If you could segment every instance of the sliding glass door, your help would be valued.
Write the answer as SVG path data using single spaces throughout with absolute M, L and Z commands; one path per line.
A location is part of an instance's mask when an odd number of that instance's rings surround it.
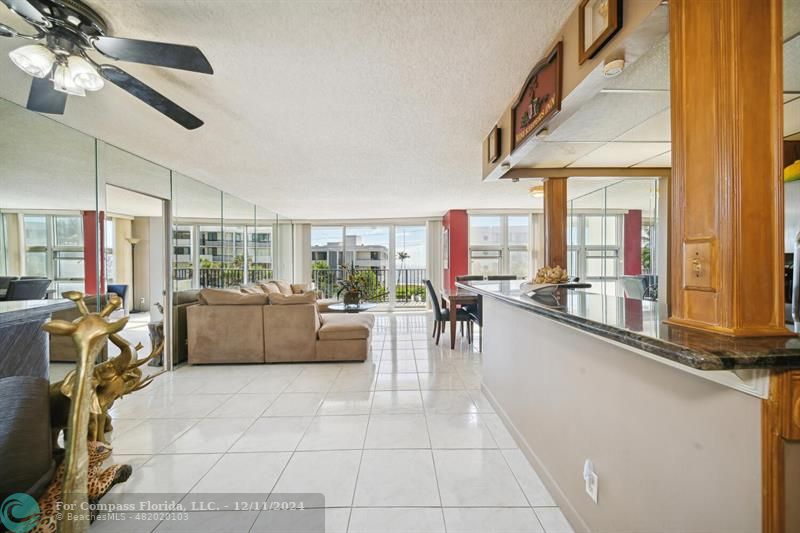
M 311 230 L 311 250 L 312 280 L 326 298 L 337 298 L 338 282 L 344 276 L 343 266 L 354 269 L 366 281 L 371 301 L 383 308 L 425 306 L 424 280 L 426 275 L 426 226 L 403 226 L 388 224 L 371 226 L 359 225 L 313 226 Z

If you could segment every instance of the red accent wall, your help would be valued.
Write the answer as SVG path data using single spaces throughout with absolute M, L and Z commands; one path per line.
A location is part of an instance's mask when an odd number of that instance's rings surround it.
M 443 230 L 448 230 L 449 240 L 449 249 L 448 268 L 444 268 L 443 288 L 455 288 L 455 277 L 468 274 L 469 269 L 468 256 L 468 228 L 469 224 L 466 210 L 450 210 L 444 214 L 442 221 Z
M 642 229 L 642 210 L 630 210 L 624 216 L 624 275 L 639 275 L 642 273 L 641 264 L 641 259 L 642 245 L 641 241 Z
M 82 213 L 83 219 L 84 257 L 84 268 L 85 282 L 84 293 L 88 295 L 94 295 L 97 291 L 97 283 L 99 278 L 101 293 L 105 295 L 106 289 L 105 260 L 104 254 L 105 246 L 105 212 L 99 211 L 99 235 L 97 235 L 97 222 L 98 212 L 94 211 L 85 211 Z M 98 238 L 100 243 L 100 273 L 97 272 L 98 259 L 97 256 L 97 246 Z

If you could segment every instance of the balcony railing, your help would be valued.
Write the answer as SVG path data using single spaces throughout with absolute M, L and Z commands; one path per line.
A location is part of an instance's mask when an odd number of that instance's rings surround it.
M 424 282 L 426 275 L 426 269 L 408 269 L 402 268 L 396 270 L 395 285 L 395 303 L 405 306 L 424 306 L 427 294 Z M 388 268 L 377 269 L 365 268 L 356 268 L 356 271 L 365 275 L 372 294 L 387 293 L 383 296 L 370 301 L 377 303 L 386 303 L 390 302 L 389 287 L 390 272 Z M 341 269 L 313 269 L 312 274 L 312 279 L 316 287 L 322 294 L 323 298 L 333 298 L 337 296 L 338 286 L 337 281 L 341 280 L 347 274 Z
M 240 285 L 244 284 L 244 268 L 202 268 L 198 270 L 199 280 L 199 287 L 204 288 L 223 288 Z M 251 283 L 259 281 L 268 280 L 273 278 L 273 271 L 270 269 L 258 269 L 250 268 L 248 274 L 248 282 Z M 173 271 L 173 279 L 177 281 L 186 280 L 191 280 L 193 276 L 193 268 L 175 268 Z

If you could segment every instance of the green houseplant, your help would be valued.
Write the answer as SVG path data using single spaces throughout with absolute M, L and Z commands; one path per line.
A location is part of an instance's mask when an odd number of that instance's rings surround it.
M 354 306 L 366 301 L 371 301 L 384 298 L 388 294 L 377 282 L 377 278 L 373 272 L 356 270 L 354 266 L 350 266 L 342 265 L 343 278 L 337 281 L 337 298 L 341 298 L 346 306 Z

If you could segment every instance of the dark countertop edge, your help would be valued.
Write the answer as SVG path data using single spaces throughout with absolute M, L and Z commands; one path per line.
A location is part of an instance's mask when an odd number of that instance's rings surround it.
M 47 317 L 54 312 L 72 308 L 76 305 L 73 301 L 66 299 L 58 299 L 54 300 L 45 300 L 46 304 L 33 307 L 13 309 L 4 311 L 2 304 L 7 302 L 0 301 L 0 324 L 8 324 L 28 319 Z
M 702 350 L 693 349 L 619 327 L 611 326 L 539 305 L 532 301 L 528 303 L 509 296 L 475 286 L 456 282 L 459 288 L 497 299 L 512 305 L 586 332 L 663 358 L 697 370 L 706 371 L 715 371 L 741 369 L 749 369 L 800 368 L 800 355 L 781 355 L 779 363 L 774 356 L 764 355 L 751 355 L 746 362 L 738 361 L 733 357 L 724 358 Z M 706 335 L 717 336 L 713 332 Z

